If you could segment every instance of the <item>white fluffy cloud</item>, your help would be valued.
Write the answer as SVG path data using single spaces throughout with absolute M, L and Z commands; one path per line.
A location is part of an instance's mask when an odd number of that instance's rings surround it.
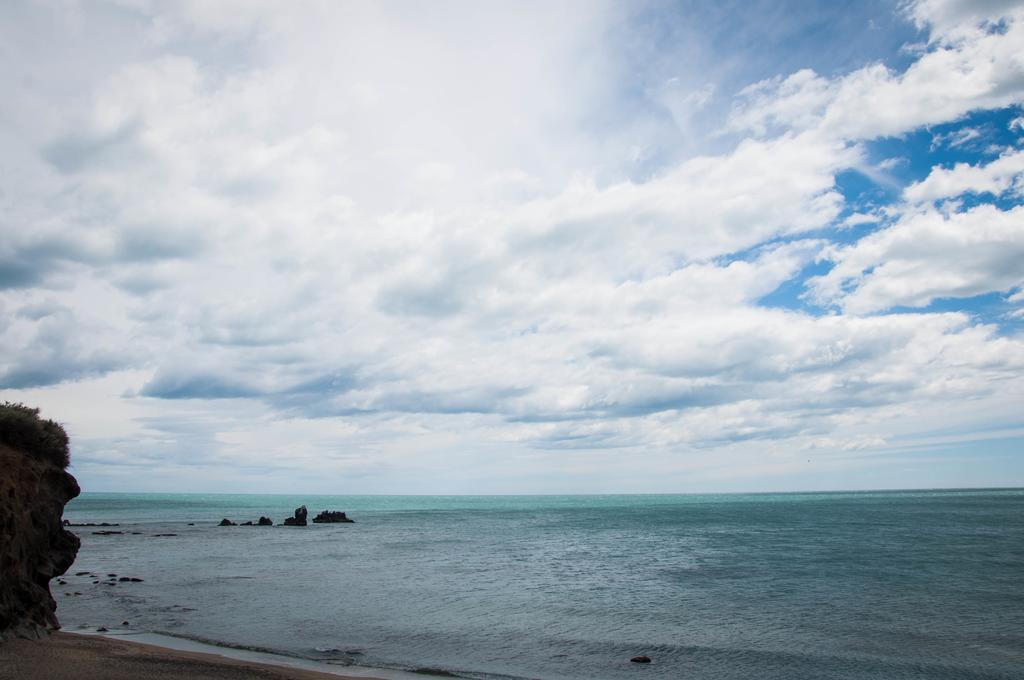
M 904 189 L 904 197 L 909 201 L 917 203 L 933 202 L 960 196 L 967 193 L 990 193 L 997 197 L 1009 192 L 1019 197 L 1024 189 L 1024 152 L 1008 152 L 995 160 L 986 164 L 972 165 L 960 162 L 951 168 L 936 167 L 932 169 L 927 178 Z
M 1024 41 L 1024 9 L 1016 2 L 966 3 L 944 2 L 913 4 L 912 14 L 921 25 L 932 25 L 932 17 L 938 22 L 930 43 L 919 57 L 903 72 L 898 73 L 882 64 L 873 64 L 831 80 L 806 69 L 785 77 L 781 76 L 752 85 L 743 91 L 728 124 L 734 130 L 752 130 L 762 135 L 772 129 L 815 130 L 829 137 L 856 140 L 899 135 L 919 127 L 953 121 L 974 110 L 1019 104 L 1024 94 L 1024 56 L 1019 47 Z M 982 20 L 987 17 L 1004 21 L 997 28 Z
M 98 5 L 61 13 L 38 5 L 16 19 L 89 56 L 74 65 L 74 87 L 52 85 L 71 57 L 50 54 L 18 34 L 9 41 L 30 66 L 0 70 L 13 107 L 0 129 L 0 168 L 10 180 L 0 193 L 0 382 L 9 396 L 44 404 L 79 436 L 83 471 L 106 484 L 123 485 L 122 466 L 143 465 L 177 475 L 195 465 L 244 468 L 246 488 L 258 488 L 261 473 L 286 485 L 315 484 L 318 468 L 387 491 L 444 490 L 608 490 L 623 470 L 600 452 L 613 449 L 662 470 L 676 483 L 690 475 L 790 473 L 795 459 L 769 450 L 876 452 L 918 414 L 967 398 L 994 404 L 1021 391 L 1024 343 L 964 314 L 884 314 L 889 309 L 1022 286 L 1021 207 L 933 205 L 972 191 L 1019 197 L 1022 154 L 1012 151 L 989 163 L 935 169 L 887 210 L 883 226 L 851 245 L 831 243 L 846 206 L 835 176 L 866 161 L 861 141 L 955 119 L 970 111 L 1019 103 L 1024 89 L 1018 9 L 995 31 L 962 5 L 932 2 L 910 8 L 932 40 L 902 73 L 875 64 L 829 79 L 806 69 L 756 84 L 742 92 L 723 131 L 698 129 L 686 112 L 718 95 L 713 83 L 675 103 L 679 126 L 729 143 L 637 178 L 635 133 L 650 114 L 625 107 L 632 83 L 604 38 L 624 9 L 590 3 L 516 4 L 485 10 L 469 2 L 419 8 L 383 5 L 215 3 Z M 815 300 L 838 311 L 767 308 L 762 300 L 826 259 L 835 267 L 808 283 Z M 539 484 L 552 470 L 581 475 L 580 486 Z M 122 36 L 105 50 L 85 50 L 93 34 Z
M 1024 168 L 1024 152 L 1008 152 L 988 163 L 975 165 L 960 163 L 951 168 L 935 167 L 924 180 L 912 184 L 903 191 L 907 204 L 892 211 L 898 216 L 894 223 L 848 246 L 828 248 L 822 255 L 836 264 L 831 271 L 810 281 L 811 291 L 819 302 L 838 305 L 850 313 L 876 312 L 898 306 L 923 307 L 940 298 L 964 298 L 991 292 L 1009 292 L 1024 285 L 1024 210 L 1021 206 L 1004 209 L 986 203 L 963 210 L 958 204 L 944 203 L 970 193 L 1020 199 Z
M 962 212 L 946 213 L 927 208 L 905 214 L 895 224 L 864 238 L 852 245 L 830 249 L 825 256 L 837 263 L 829 273 L 811 281 L 811 289 L 820 300 L 841 305 L 849 313 L 875 312 L 897 306 L 924 307 L 937 298 L 969 297 L 985 293 L 1008 291 L 1024 283 L 1024 206 L 1003 211 L 991 205 L 982 205 Z

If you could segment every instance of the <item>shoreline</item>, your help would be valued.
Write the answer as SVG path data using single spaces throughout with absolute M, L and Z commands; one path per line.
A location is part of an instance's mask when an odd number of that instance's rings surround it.
M 427 673 L 333 664 L 277 654 L 225 647 L 154 633 L 128 632 L 111 635 L 97 632 L 54 631 L 47 639 L 35 641 L 17 639 L 0 643 L 0 677 L 24 680 L 135 680 L 148 677 L 159 677 L 165 680 L 257 680 L 410 680 L 446 677 Z

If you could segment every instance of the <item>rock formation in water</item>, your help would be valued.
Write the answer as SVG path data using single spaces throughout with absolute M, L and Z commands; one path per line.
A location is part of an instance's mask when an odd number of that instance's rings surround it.
M 315 523 L 352 523 L 355 521 L 346 517 L 346 513 L 339 511 L 332 511 L 324 510 L 315 517 L 312 521 Z
M 258 521 L 258 526 L 272 526 L 273 522 L 270 518 L 265 516 L 261 516 Z
M 69 461 L 67 436 L 60 424 L 39 418 L 38 411 L 19 404 L 3 403 L 0 407 L 0 640 L 16 637 L 37 639 L 60 627 L 55 614 L 56 604 L 49 590 L 49 580 L 64 573 L 74 562 L 80 543 L 78 537 L 64 528 L 62 522 L 63 506 L 80 492 L 78 482 L 65 471 Z
M 293 517 L 286 518 L 283 523 L 289 526 L 307 526 L 307 519 L 308 511 L 305 505 L 303 505 L 296 509 L 295 509 Z

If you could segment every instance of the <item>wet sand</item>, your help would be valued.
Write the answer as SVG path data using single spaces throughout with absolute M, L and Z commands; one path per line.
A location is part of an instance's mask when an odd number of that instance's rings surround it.
M 104 637 L 56 632 L 49 639 L 38 641 L 16 640 L 0 643 L 0 680 L 298 680 L 368 680 L 364 677 L 345 676 L 342 668 L 338 674 L 235 660 L 212 654 L 181 651 Z

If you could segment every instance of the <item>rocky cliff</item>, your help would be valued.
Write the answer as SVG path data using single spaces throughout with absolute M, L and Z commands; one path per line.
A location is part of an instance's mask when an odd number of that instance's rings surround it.
M 63 506 L 80 492 L 77 481 L 65 471 L 68 461 L 67 436 L 58 424 L 39 418 L 37 410 L 10 403 L 0 405 L 0 640 L 13 637 L 39 638 L 59 626 L 55 613 L 56 604 L 49 590 L 49 580 L 64 573 L 73 563 L 79 547 L 79 538 L 62 527 Z

